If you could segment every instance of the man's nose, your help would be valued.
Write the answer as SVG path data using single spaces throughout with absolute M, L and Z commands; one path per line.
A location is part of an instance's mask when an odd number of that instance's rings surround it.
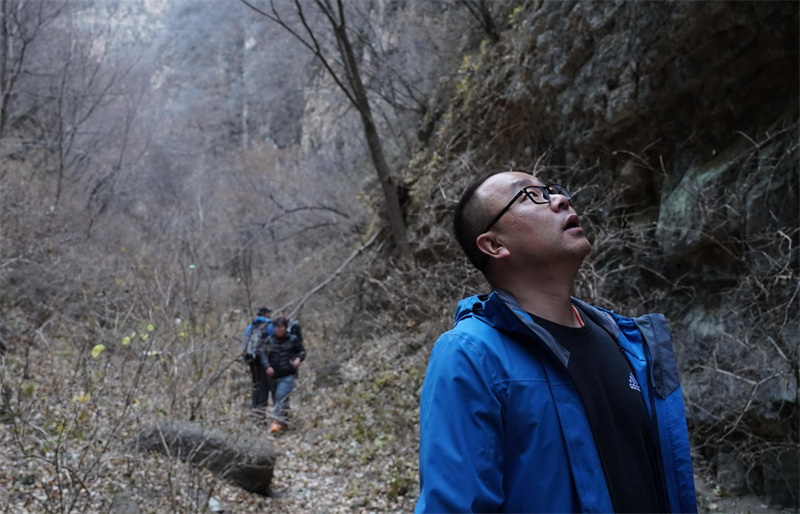
M 565 210 L 569 209 L 570 204 L 566 196 L 559 194 L 551 194 L 549 204 L 551 209 L 555 211 Z

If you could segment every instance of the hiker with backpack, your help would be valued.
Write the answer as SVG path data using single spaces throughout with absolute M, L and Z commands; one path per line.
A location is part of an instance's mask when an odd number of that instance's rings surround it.
M 256 316 L 246 329 L 242 343 L 244 361 L 248 364 L 252 380 L 252 391 L 251 396 L 252 408 L 259 410 L 261 416 L 268 404 L 269 392 L 270 388 L 269 379 L 263 366 L 259 364 L 258 349 L 266 338 L 273 334 L 274 328 L 273 323 L 270 317 L 272 311 L 267 307 L 261 307 L 257 312 Z
M 270 433 L 277 433 L 283 431 L 287 426 L 289 406 L 289 397 L 295 386 L 295 379 L 298 368 L 307 355 L 301 340 L 288 332 L 288 319 L 280 317 L 274 320 L 274 334 L 267 337 L 259 349 L 258 354 L 261 366 L 270 379 L 270 392 L 272 396 L 274 408 L 273 413 L 273 422 L 270 428 Z

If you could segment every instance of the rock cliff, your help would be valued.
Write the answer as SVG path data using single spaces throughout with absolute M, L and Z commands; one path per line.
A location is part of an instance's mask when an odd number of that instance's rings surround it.
M 671 323 L 683 374 L 690 427 L 697 455 L 707 461 L 721 488 L 733 493 L 756 492 L 781 505 L 798 506 L 798 339 L 798 249 L 800 230 L 798 192 L 798 4 L 787 2 L 523 2 L 513 10 L 494 13 L 502 28 L 498 42 L 487 40 L 468 51 L 458 72 L 442 84 L 422 123 L 419 147 L 403 178 L 410 192 L 406 212 L 417 261 L 428 269 L 463 260 L 449 236 L 450 215 L 462 186 L 482 168 L 515 165 L 561 181 L 576 191 L 576 207 L 586 220 L 595 248 L 583 272 L 577 296 L 633 314 L 655 309 L 666 313 Z M 484 287 L 477 276 L 459 269 L 445 275 L 453 290 Z

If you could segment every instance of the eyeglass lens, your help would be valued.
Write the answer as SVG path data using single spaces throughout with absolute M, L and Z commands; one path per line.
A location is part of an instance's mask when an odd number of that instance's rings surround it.
M 535 203 L 548 203 L 550 200 L 550 195 L 561 195 L 566 196 L 567 200 L 571 200 L 571 197 L 563 186 L 557 184 L 553 184 L 542 187 L 543 186 L 530 186 L 525 189 L 526 195 Z

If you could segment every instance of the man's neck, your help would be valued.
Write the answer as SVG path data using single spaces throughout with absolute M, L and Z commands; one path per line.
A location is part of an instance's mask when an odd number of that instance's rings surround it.
M 539 317 L 569 327 L 579 327 L 580 323 L 573 310 L 570 297 L 577 270 L 573 273 L 552 274 L 546 273 L 526 274 L 524 281 L 512 277 L 493 281 L 493 286 L 508 291 L 526 311 Z
M 542 291 L 516 288 L 509 291 L 526 311 L 534 315 L 561 325 L 577 328 L 581 326 L 579 320 L 576 316 L 571 303 L 569 293 L 563 294 L 547 291 Z

